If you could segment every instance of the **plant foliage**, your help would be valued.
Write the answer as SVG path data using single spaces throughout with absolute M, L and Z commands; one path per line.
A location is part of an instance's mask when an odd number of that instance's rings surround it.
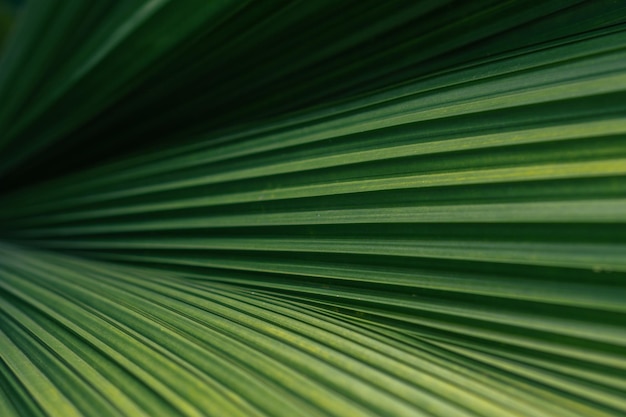
M 626 2 L 613 0 L 384 1 L 29 0 L 19 14 L 0 62 L 0 416 L 361 416 L 605 417 L 626 415 Z

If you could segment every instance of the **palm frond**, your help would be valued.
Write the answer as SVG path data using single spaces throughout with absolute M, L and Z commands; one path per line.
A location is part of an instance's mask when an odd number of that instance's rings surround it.
M 289 1 L 209 2 L 196 0 L 66 1 L 31 0 L 20 15 L 0 65 L 0 174 L 4 183 L 0 216 L 0 416 L 617 416 L 626 414 L 626 81 L 626 3 L 618 1 L 389 1 Z

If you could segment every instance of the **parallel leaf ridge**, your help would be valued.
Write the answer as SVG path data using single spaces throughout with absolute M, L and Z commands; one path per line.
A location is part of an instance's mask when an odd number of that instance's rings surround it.
M 330 416 L 605 417 L 626 414 L 626 1 L 435 0 L 343 1 L 30 0 L 14 10 L 0 66 L 0 416 Z

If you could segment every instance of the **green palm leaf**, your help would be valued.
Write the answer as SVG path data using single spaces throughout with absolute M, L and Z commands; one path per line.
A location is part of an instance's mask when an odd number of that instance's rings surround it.
M 620 1 L 313 1 L 207 1 L 191 0 L 73 1 L 31 0 L 20 10 L 0 62 L 0 181 L 0 416 L 618 416 L 626 414 L 626 5 Z

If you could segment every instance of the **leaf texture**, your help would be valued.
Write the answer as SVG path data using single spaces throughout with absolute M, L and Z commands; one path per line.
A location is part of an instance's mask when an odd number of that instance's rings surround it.
M 0 173 L 3 187 L 0 218 L 0 416 L 618 416 L 626 414 L 626 5 L 620 1 L 314 1 L 256 1 L 138 0 L 114 2 L 32 0 L 21 10 L 0 64 Z

